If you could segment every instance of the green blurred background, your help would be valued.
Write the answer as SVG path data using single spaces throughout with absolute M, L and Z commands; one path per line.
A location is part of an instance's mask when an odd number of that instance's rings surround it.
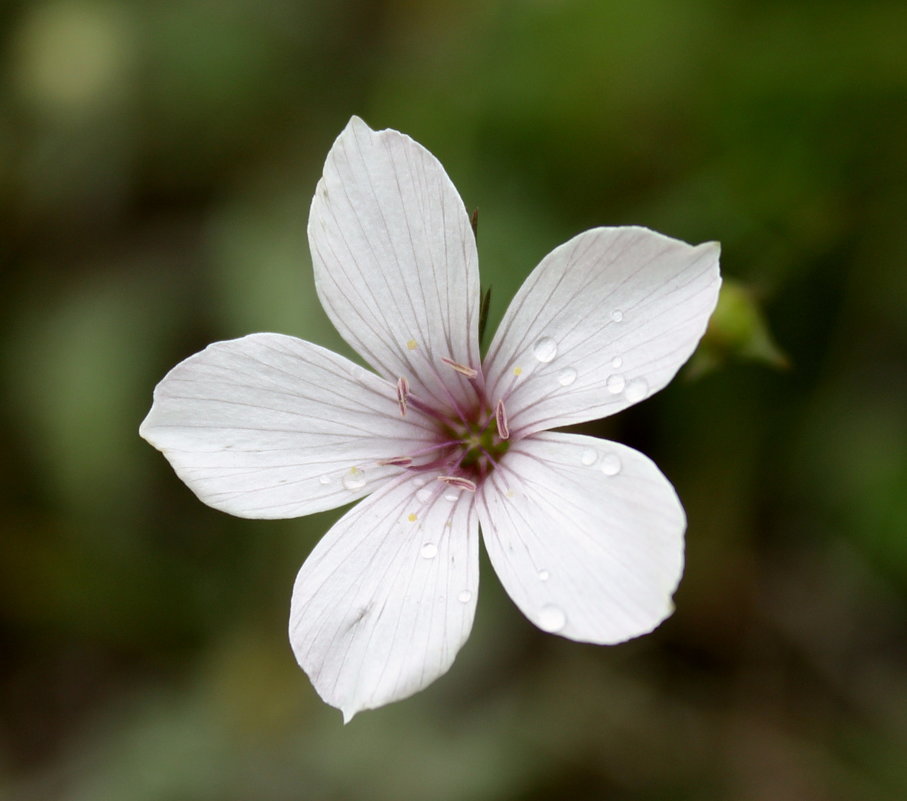
M 232 801 L 636 799 L 778 801 L 907 799 L 907 6 L 902 2 L 617 0 L 319 0 L 31 0 L 0 8 L 0 356 L 3 514 L 0 535 L 0 797 L 28 801 Z M 639 223 L 690 241 L 721 240 L 727 291 L 707 340 L 681 379 L 637 408 L 583 430 L 627 442 L 651 455 L 673 481 L 688 511 L 687 568 L 674 616 L 650 637 L 611 649 L 580 645 L 538 632 L 511 606 L 486 563 L 475 630 L 450 673 L 420 695 L 341 725 L 340 713 L 322 704 L 295 663 L 285 636 L 290 590 L 299 564 L 339 512 L 279 523 L 236 520 L 201 505 L 137 433 L 154 385 L 173 364 L 210 342 L 261 330 L 289 333 L 345 351 L 315 299 L 305 229 L 309 201 L 330 144 L 352 114 L 410 134 L 440 157 L 469 207 L 479 206 L 482 280 L 493 285 L 492 326 L 524 277 L 546 252 L 582 229 L 601 224 Z

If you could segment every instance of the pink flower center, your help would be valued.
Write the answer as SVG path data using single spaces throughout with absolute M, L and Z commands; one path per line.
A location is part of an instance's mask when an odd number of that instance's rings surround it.
M 414 452 L 384 460 L 382 464 L 399 465 L 415 472 L 432 472 L 437 474 L 437 480 L 461 489 L 475 491 L 497 464 L 510 447 L 508 422 L 503 400 L 499 400 L 494 409 L 486 399 L 480 370 L 443 358 L 442 362 L 468 379 L 475 391 L 475 402 L 467 409 L 452 400 L 449 408 L 442 408 L 426 403 L 411 391 L 408 381 L 401 376 L 397 384 L 397 399 L 401 415 L 405 415 L 409 408 L 418 410 L 434 421 L 436 429 L 434 441 L 426 443 Z

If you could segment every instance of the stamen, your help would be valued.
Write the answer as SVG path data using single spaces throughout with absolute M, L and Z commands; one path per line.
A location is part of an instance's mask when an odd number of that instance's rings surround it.
M 401 376 L 398 380 L 397 385 L 397 398 L 400 409 L 401 416 L 405 416 L 407 409 L 407 397 L 409 394 L 409 384 L 406 378 Z
M 409 466 L 412 462 L 412 458 L 401 456 L 380 460 L 376 463 L 380 466 Z
M 503 399 L 499 399 L 496 407 L 495 418 L 499 437 L 503 440 L 507 440 L 510 435 L 506 412 L 504 405 Z
M 477 487 L 475 482 L 465 478 L 457 476 L 438 476 L 437 480 L 452 486 L 472 492 L 475 492 Z
M 455 370 L 468 378 L 475 378 L 478 374 L 476 369 L 463 365 L 445 357 L 441 357 L 441 361 Z

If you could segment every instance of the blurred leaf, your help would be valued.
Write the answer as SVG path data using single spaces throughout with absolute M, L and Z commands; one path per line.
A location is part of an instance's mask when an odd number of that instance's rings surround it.
M 106 110 L 129 89 L 136 42 L 127 7 L 102 0 L 58 0 L 54 2 L 32 4 L 15 33 L 12 50 L 14 62 L 13 77 L 21 98 L 29 107 L 42 114 L 74 119 Z

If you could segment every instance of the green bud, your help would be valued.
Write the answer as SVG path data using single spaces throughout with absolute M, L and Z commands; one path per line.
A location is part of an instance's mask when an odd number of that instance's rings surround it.
M 722 285 L 717 305 L 705 334 L 689 364 L 688 375 L 698 376 L 725 365 L 729 361 L 745 360 L 759 362 L 776 369 L 786 369 L 790 367 L 789 359 L 775 342 L 758 301 L 751 290 L 738 282 L 725 279 Z

